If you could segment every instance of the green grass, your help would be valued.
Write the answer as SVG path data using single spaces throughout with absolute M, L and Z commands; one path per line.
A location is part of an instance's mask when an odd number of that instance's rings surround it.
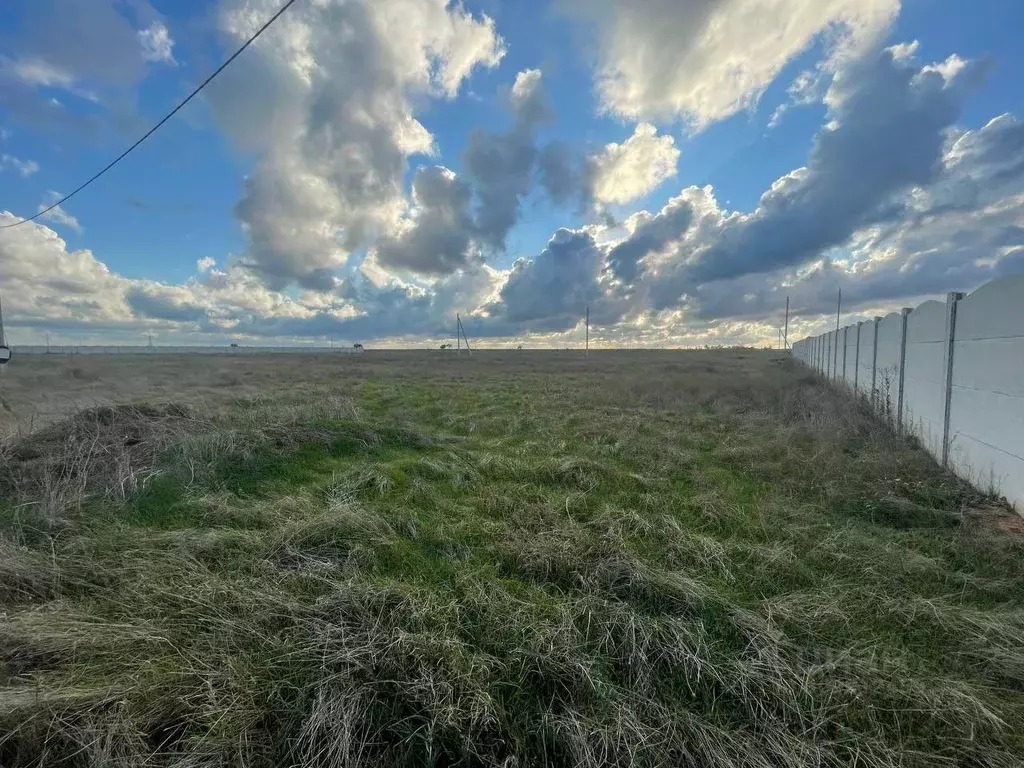
M 864 408 L 795 365 L 764 353 L 594 353 L 588 361 L 561 354 L 477 355 L 471 359 L 395 357 L 342 371 L 302 398 L 246 398 L 214 409 L 143 406 L 88 412 L 9 442 L 0 458 L 0 765 L 602 766 L 1014 766 L 1024 762 L 1024 610 L 1024 541 L 974 519 L 998 506 L 941 469 L 912 442 L 895 437 Z

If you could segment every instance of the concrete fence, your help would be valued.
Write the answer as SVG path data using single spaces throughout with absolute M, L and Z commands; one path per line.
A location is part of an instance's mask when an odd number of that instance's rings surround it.
M 92 345 L 70 346 L 21 345 L 12 347 L 13 356 L 43 354 L 75 355 L 144 354 L 158 355 L 165 354 L 207 355 L 211 354 L 240 355 L 294 354 L 359 354 L 363 352 L 363 348 L 343 347 L 318 347 L 220 346 L 107 346 Z
M 980 488 L 1006 497 L 1020 512 L 1024 512 L 1024 274 L 992 281 L 970 294 L 949 293 L 945 302 L 930 301 L 918 306 L 797 342 L 792 348 L 793 356 L 867 400 L 898 429 L 915 436 L 937 460 Z

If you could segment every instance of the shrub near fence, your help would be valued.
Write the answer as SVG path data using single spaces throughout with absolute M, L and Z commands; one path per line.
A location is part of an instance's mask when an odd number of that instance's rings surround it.
M 989 282 L 969 295 L 949 293 L 945 302 L 929 301 L 917 307 L 798 342 L 791 347 L 795 357 L 830 379 L 845 383 L 851 390 L 865 397 L 898 429 L 913 435 L 943 464 L 982 489 L 1005 496 L 1020 512 L 1024 512 L 1024 274 Z

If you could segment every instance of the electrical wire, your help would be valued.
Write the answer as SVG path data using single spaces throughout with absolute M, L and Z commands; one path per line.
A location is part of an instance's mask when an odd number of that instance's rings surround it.
M 106 166 L 74 190 L 32 216 L 11 224 L 1 225 L 0 229 L 12 228 L 36 219 L 62 204 L 83 190 L 116 165 L 154 133 L 186 105 L 229 65 L 298 0 L 289 0 L 217 69 L 210 75 L 168 114 L 132 145 Z

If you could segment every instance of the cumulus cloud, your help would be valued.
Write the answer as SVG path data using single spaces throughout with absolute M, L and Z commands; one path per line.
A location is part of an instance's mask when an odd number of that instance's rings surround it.
M 137 32 L 142 49 L 142 56 L 144 61 L 174 64 L 173 51 L 174 42 L 171 38 L 169 31 L 165 24 L 159 21 L 155 21 L 147 28 Z
M 517 258 L 496 296 L 467 327 L 470 333 L 487 336 L 513 336 L 522 333 L 554 333 L 566 331 L 580 324 L 589 306 L 592 325 L 614 325 L 629 308 L 628 303 L 612 291 L 603 274 L 606 258 L 606 247 L 598 241 L 601 227 L 585 227 L 578 229 L 560 229 L 551 238 L 544 249 L 535 258 Z
M 651 296 L 656 307 L 667 307 L 701 284 L 803 263 L 846 241 L 861 228 L 899 218 L 905 209 L 899 196 L 913 188 L 930 185 L 939 173 L 948 131 L 959 116 L 963 102 L 984 69 L 977 64 L 921 66 L 886 49 L 848 64 L 837 74 L 825 99 L 829 106 L 829 123 L 815 136 L 808 165 L 779 178 L 762 196 L 757 209 L 749 214 L 722 215 L 701 240 L 688 240 L 673 257 L 662 262 Z
M 403 179 L 409 155 L 432 152 L 432 137 L 414 116 L 413 101 L 426 95 L 452 97 L 475 68 L 495 66 L 504 52 L 490 18 L 477 18 L 446 0 L 376 0 L 372 2 L 298 3 L 210 88 L 210 103 L 216 118 L 237 145 L 258 155 L 257 167 L 247 181 L 236 212 L 248 236 L 247 263 L 275 288 L 295 281 L 306 287 L 330 289 L 330 272 L 345 264 L 350 255 L 398 228 L 405 206 Z M 272 0 L 223 0 L 220 25 L 231 47 L 249 36 L 279 5 Z
M 8 335 L 16 328 L 61 330 L 79 341 L 124 338 L 131 341 L 143 333 L 156 332 L 164 339 L 174 338 L 208 342 L 228 338 L 253 339 L 344 339 L 370 341 L 382 338 L 418 338 L 449 335 L 457 311 L 467 314 L 493 301 L 508 274 L 478 263 L 424 286 L 388 278 L 377 284 L 356 272 L 336 281 L 331 293 L 272 291 L 249 269 L 237 261 L 220 268 L 213 259 L 199 259 L 194 275 L 179 285 L 125 277 L 111 272 L 89 249 L 71 250 L 54 230 L 33 221 L 11 230 L 0 241 L 0 284 L 3 288 Z M 0 225 L 19 221 L 14 215 L 0 211 Z
M 396 235 L 382 240 L 375 249 L 378 263 L 384 266 L 425 275 L 437 275 L 448 274 L 469 264 L 475 253 L 473 242 L 475 227 L 471 211 L 472 191 L 468 183 L 458 178 L 454 172 L 442 166 L 418 168 L 412 186 L 412 210 Z
M 548 329 L 561 329 L 577 324 L 588 303 L 597 301 L 601 293 L 598 284 L 602 255 L 590 231 L 584 230 L 561 229 L 552 236 L 545 249 L 534 259 L 517 259 L 500 293 L 502 318 L 514 323 L 528 323 Z
M 39 171 L 39 165 L 35 162 L 31 160 L 23 160 L 8 154 L 0 155 L 0 171 L 7 169 L 11 169 L 17 172 L 25 179 Z
M 593 198 L 598 202 L 624 204 L 643 196 L 659 186 L 669 178 L 675 175 L 680 152 L 675 145 L 674 138 L 668 135 L 658 136 L 656 127 L 648 123 L 640 123 L 630 138 L 621 144 L 609 143 L 591 158 Z
M 598 37 L 595 70 L 596 88 L 605 110 L 632 119 L 682 119 L 697 128 L 751 106 L 787 63 L 824 35 L 835 62 L 865 50 L 883 35 L 899 12 L 898 0 L 668 0 L 563 0 L 563 6 L 590 25 Z
M 844 305 L 851 311 L 882 313 L 954 290 L 969 291 L 990 280 L 1024 271 L 1024 169 L 1019 154 L 1024 135 L 1023 123 L 1005 114 L 976 130 L 961 133 L 948 142 L 935 176 L 929 184 L 911 189 L 901 200 L 900 216 L 859 229 L 843 247 L 824 251 L 817 261 L 764 274 L 751 274 L 701 285 L 685 300 L 695 318 L 707 319 L 763 317 L 778 313 L 788 295 L 795 315 L 813 316 L 834 311 L 837 291 L 842 289 Z
M 54 324 L 93 324 L 106 326 L 117 325 L 130 320 L 130 313 L 122 300 L 127 281 L 114 275 L 88 249 L 69 251 L 65 242 L 54 230 L 31 221 L 16 228 L 6 229 L 0 241 L 0 284 L 3 288 L 5 319 L 11 337 L 10 327 L 21 325 L 48 327 Z M 5 211 L 0 213 L 0 225 L 8 225 L 19 221 L 18 217 Z
M 640 261 L 650 254 L 660 252 L 670 243 L 683 237 L 689 228 L 694 216 L 693 200 L 703 193 L 709 195 L 711 190 L 697 190 L 693 188 L 682 191 L 680 195 L 673 198 L 654 216 L 643 211 L 632 216 L 626 221 L 631 234 L 611 248 L 608 260 L 609 271 L 622 282 L 631 283 L 638 275 Z

